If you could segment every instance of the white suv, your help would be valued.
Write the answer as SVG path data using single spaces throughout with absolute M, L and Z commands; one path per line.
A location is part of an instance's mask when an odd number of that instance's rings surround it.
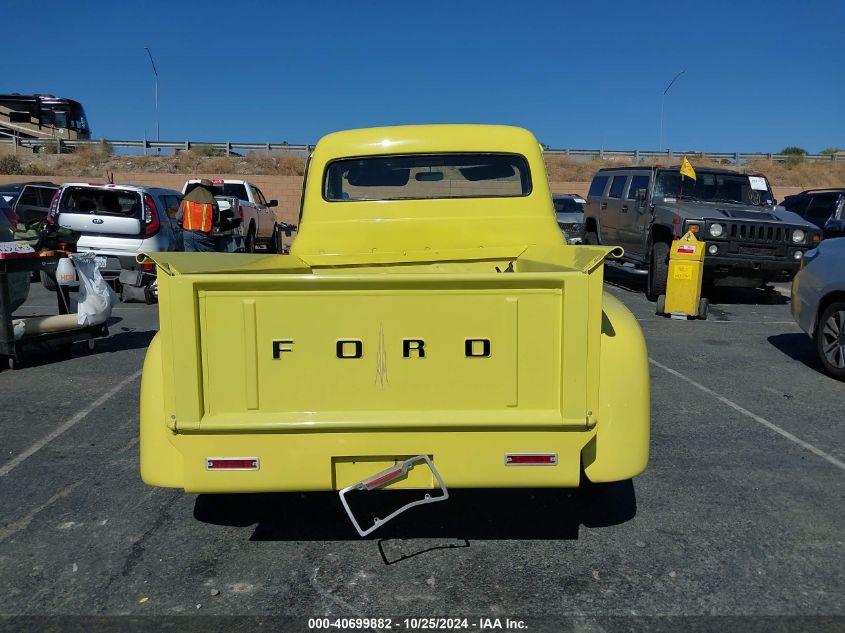
M 156 278 L 151 266 L 144 267 L 136 262 L 136 256 L 143 252 L 175 251 L 180 248 L 178 233 L 174 230 L 175 218 L 182 196 L 180 192 L 168 189 L 131 185 L 84 183 L 65 183 L 54 196 L 46 222 L 80 233 L 76 246 L 78 252 L 94 252 L 99 269 L 104 278 L 119 289 L 122 285 L 127 287 L 121 296 L 126 299 L 131 287 L 146 289 Z M 150 300 L 149 292 L 145 297 Z

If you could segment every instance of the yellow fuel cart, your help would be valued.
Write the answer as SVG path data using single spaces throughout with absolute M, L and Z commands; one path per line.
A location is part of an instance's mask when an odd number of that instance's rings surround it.
M 679 319 L 696 318 L 707 319 L 709 300 L 701 297 L 705 243 L 697 239 L 693 232 L 689 231 L 671 245 L 666 294 L 658 297 L 655 313 Z

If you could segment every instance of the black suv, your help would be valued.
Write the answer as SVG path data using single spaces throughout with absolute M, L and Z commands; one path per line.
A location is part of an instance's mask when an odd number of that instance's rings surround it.
M 816 189 L 806 190 L 798 194 L 787 196 L 780 204 L 787 209 L 801 216 L 806 220 L 823 229 L 823 239 L 845 236 L 845 188 L 830 188 L 828 189 Z

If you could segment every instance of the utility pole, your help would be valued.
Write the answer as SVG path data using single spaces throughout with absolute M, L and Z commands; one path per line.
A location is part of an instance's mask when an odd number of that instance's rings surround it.
M 664 104 L 666 94 L 678 78 L 686 71 L 682 70 L 670 81 L 664 90 L 661 97 L 659 125 L 658 151 L 662 151 L 663 131 L 663 126 Z
M 155 83 L 155 98 L 156 120 L 156 140 L 160 142 L 159 108 L 158 93 L 158 76 L 155 64 L 149 48 L 148 47 L 144 47 L 149 57 L 154 75 Z M 159 153 L 161 151 L 159 147 L 158 149 Z

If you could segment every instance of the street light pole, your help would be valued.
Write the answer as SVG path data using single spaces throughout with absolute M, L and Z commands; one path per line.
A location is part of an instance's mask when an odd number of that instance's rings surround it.
M 156 140 L 160 142 L 159 108 L 158 95 L 158 76 L 155 64 L 149 48 L 148 47 L 144 47 L 148 54 L 152 67 L 155 79 L 155 98 L 156 120 Z
M 658 151 L 662 151 L 663 126 L 664 103 L 666 94 L 678 78 L 686 71 L 682 70 L 670 81 L 664 90 L 661 97 L 659 126 Z

